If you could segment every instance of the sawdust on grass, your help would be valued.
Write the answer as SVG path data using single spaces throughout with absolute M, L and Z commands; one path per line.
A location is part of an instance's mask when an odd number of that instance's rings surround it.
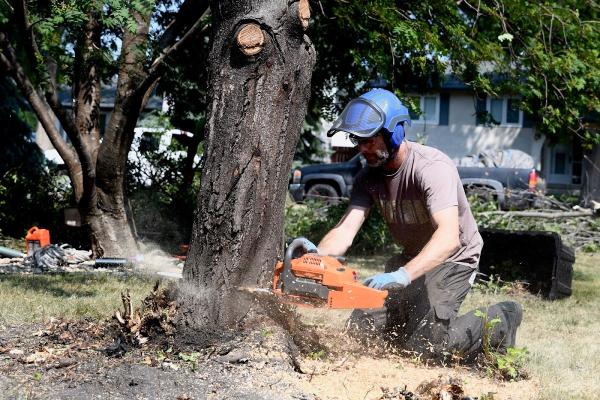
M 440 376 L 455 378 L 459 380 L 466 396 L 479 397 L 492 393 L 494 400 L 538 399 L 540 385 L 537 379 L 530 379 L 513 382 L 498 381 L 487 377 L 484 371 L 462 366 L 452 366 L 428 365 L 417 358 L 404 354 L 394 354 L 383 346 L 374 342 L 364 346 L 344 334 L 344 325 L 351 311 L 343 310 L 327 310 L 299 309 L 305 323 L 315 327 L 324 345 L 329 349 L 329 353 L 315 354 L 308 354 L 301 363 L 304 374 L 299 377 L 298 385 L 303 391 L 314 394 L 319 398 L 325 400 L 348 399 L 367 400 L 381 399 L 385 389 L 405 388 L 413 393 L 422 382 L 434 380 Z

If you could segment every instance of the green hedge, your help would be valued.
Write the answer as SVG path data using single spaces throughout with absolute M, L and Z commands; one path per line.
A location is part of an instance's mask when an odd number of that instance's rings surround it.
M 319 202 L 308 202 L 304 204 L 290 203 L 286 204 L 285 215 L 285 233 L 288 240 L 296 237 L 303 236 L 317 244 L 327 232 L 337 224 L 343 215 L 347 207 L 347 202 L 343 202 L 337 205 L 325 206 Z M 373 208 L 354 241 L 349 254 L 374 254 L 386 251 L 396 252 L 400 249 L 395 245 L 381 216 L 377 209 Z

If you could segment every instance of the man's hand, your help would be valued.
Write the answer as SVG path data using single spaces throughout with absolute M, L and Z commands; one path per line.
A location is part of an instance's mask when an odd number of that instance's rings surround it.
M 390 288 L 397 288 L 402 289 L 408 286 L 411 282 L 410 277 L 403 266 L 400 269 L 394 272 L 388 273 L 383 273 L 372 276 L 366 279 L 363 283 L 367 286 L 375 289 L 382 290 Z

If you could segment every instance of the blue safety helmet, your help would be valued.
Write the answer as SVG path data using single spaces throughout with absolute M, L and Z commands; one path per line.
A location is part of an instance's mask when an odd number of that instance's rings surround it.
M 339 132 L 347 132 L 351 137 L 360 138 L 367 138 L 375 136 L 381 129 L 385 130 L 389 136 L 391 145 L 394 150 L 398 148 L 404 139 L 404 130 L 403 123 L 405 122 L 411 125 L 410 115 L 407 107 L 402 104 L 398 97 L 388 90 L 377 88 L 369 91 L 357 98 L 350 101 L 327 133 L 328 138 Z

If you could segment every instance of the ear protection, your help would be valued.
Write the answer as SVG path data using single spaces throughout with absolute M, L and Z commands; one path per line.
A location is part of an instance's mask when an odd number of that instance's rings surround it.
M 403 125 L 403 123 L 398 123 L 391 134 L 391 145 L 394 150 L 398 149 L 403 141 L 404 139 L 405 133 Z

